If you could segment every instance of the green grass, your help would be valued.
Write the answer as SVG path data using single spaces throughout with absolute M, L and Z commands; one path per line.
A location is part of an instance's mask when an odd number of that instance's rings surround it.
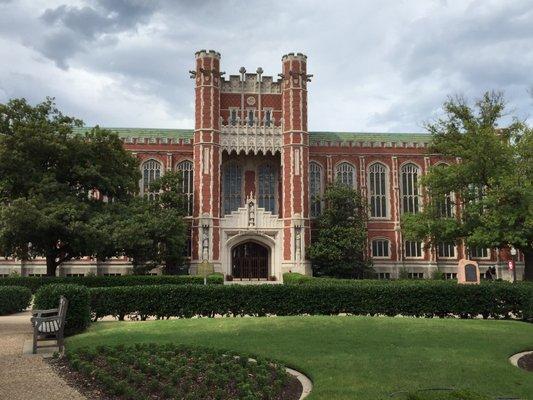
M 307 374 L 314 381 L 314 389 L 309 399 L 386 399 L 393 392 L 425 388 L 448 387 L 472 390 L 492 397 L 519 397 L 523 399 L 533 399 L 533 374 L 512 366 L 506 359 L 516 352 L 533 349 L 533 324 L 512 321 L 397 318 L 377 317 L 340 317 L 315 316 L 307 317 L 239 318 L 196 319 L 138 322 L 97 322 L 86 332 L 68 339 L 67 348 L 140 342 L 167 342 L 200 345 L 249 353 L 276 359 Z

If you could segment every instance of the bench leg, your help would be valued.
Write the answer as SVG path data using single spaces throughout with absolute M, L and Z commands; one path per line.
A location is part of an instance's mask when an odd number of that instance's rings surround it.
M 59 351 L 60 354 L 63 354 L 64 350 L 64 340 L 63 333 L 62 331 L 58 333 L 58 337 L 57 339 Z
M 33 338 L 33 351 L 32 349 L 33 354 L 37 354 L 37 333 L 36 329 L 34 329 Z

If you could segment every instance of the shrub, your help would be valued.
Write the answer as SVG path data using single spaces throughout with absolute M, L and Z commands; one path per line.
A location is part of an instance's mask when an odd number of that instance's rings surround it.
M 13 286 L 11 287 L 0 287 L 0 315 L 4 315 L 19 312 L 25 309 L 29 306 L 31 299 L 32 293 L 28 288 L 17 286 Z
M 35 294 L 34 305 L 34 309 L 48 309 L 57 308 L 59 303 L 59 299 L 61 295 L 65 296 L 68 301 L 68 305 L 65 326 L 65 335 L 70 335 L 81 332 L 87 328 L 90 323 L 90 296 L 89 289 L 83 286 L 67 284 L 49 284 L 41 287 Z
M 286 284 L 299 284 L 313 280 L 315 278 L 313 278 L 309 276 L 300 274 L 301 273 L 294 273 L 290 272 L 288 273 L 284 273 L 283 276 L 283 282 Z
M 97 319 L 107 315 L 123 316 L 132 313 L 138 313 L 142 316 L 173 317 L 213 316 L 218 315 L 236 316 L 249 315 L 258 316 L 271 315 L 332 315 L 343 313 L 358 315 L 401 315 L 421 317 L 439 317 L 458 316 L 462 318 L 484 317 L 501 318 L 522 318 L 528 301 L 533 294 L 533 286 L 507 283 L 485 283 L 481 285 L 460 285 L 454 282 L 442 281 L 340 281 L 329 279 L 317 279 L 299 284 L 285 285 L 256 285 L 252 286 L 236 285 L 222 286 L 172 285 L 104 288 L 91 288 L 91 308 Z
M 104 287 L 127 286 L 170 284 L 178 285 L 181 284 L 204 284 L 204 279 L 200 276 L 178 275 L 163 275 L 159 276 L 143 275 L 105 276 L 96 276 L 75 277 L 14 277 L 0 278 L 0 286 L 24 286 L 29 288 L 33 293 L 43 285 L 52 284 L 74 284 L 89 287 Z M 223 275 L 217 273 L 209 276 L 207 280 L 209 284 L 223 284 Z

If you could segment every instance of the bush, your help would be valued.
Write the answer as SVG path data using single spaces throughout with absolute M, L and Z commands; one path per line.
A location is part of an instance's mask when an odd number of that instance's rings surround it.
M 104 287 L 127 286 L 170 284 L 176 285 L 185 284 L 204 284 L 204 279 L 200 276 L 176 275 L 163 275 L 159 276 L 143 275 L 105 276 L 96 276 L 75 277 L 16 277 L 0 278 L 0 286 L 23 286 L 29 288 L 33 293 L 43 285 L 52 284 L 72 284 L 90 287 Z M 208 284 L 223 284 L 224 279 L 222 274 L 215 274 L 208 276 Z
M 0 315 L 10 314 L 22 311 L 28 307 L 30 303 L 32 295 L 31 291 L 27 288 L 18 286 L 13 286 L 11 287 L 0 287 Z
M 259 285 L 255 286 L 233 285 L 224 286 L 174 285 L 104 288 L 91 288 L 91 308 L 96 318 L 111 315 L 122 317 L 127 314 L 138 313 L 143 318 L 147 316 L 168 317 L 186 317 L 201 316 L 212 317 L 216 315 L 238 316 L 247 315 L 259 316 L 270 315 L 332 315 L 343 313 L 358 315 L 382 315 L 393 316 L 400 315 L 422 317 L 439 317 L 458 316 L 462 318 L 473 318 L 479 316 L 497 318 L 522 318 L 528 301 L 533 294 L 533 285 L 499 283 L 485 283 L 481 285 L 460 285 L 454 282 L 442 281 L 339 281 L 331 279 L 316 279 L 306 283 L 287 285 Z
M 303 275 L 299 273 L 294 273 L 290 272 L 288 273 L 284 273 L 283 276 L 283 283 L 288 284 L 300 284 L 306 282 L 312 281 L 314 278 L 311 277 L 306 275 Z
M 65 296 L 68 301 L 68 305 L 65 326 L 65 335 L 70 335 L 84 331 L 90 323 L 91 318 L 90 301 L 90 296 L 89 289 L 83 286 L 67 284 L 49 284 L 41 287 L 35 294 L 34 305 L 34 309 L 48 309 L 57 308 L 59 304 L 59 299 L 61 295 Z

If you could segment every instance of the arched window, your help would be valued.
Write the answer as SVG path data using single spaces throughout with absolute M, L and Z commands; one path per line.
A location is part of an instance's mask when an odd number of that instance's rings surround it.
M 370 204 L 370 216 L 378 218 L 387 218 L 387 200 L 388 196 L 387 177 L 387 169 L 382 163 L 375 163 L 370 166 L 368 175 Z
M 343 162 L 338 164 L 336 168 L 336 177 L 337 181 L 351 188 L 355 188 L 355 167 L 351 164 L 347 162 Z
M 416 165 L 409 163 L 401 167 L 401 183 L 402 213 L 418 213 L 419 209 L 419 188 L 418 183 L 419 169 Z
M 390 244 L 389 240 L 385 239 L 376 239 L 372 240 L 372 257 L 389 258 L 389 244 Z
M 319 163 L 313 162 L 309 162 L 309 183 L 310 205 L 310 217 L 316 217 L 321 214 L 322 202 L 321 198 L 322 194 L 322 168 Z
M 237 210 L 242 204 L 242 169 L 237 163 L 230 163 L 225 166 L 223 176 L 223 210 L 225 215 L 229 214 L 233 211 Z
M 161 164 L 157 161 L 153 160 L 148 160 L 142 164 L 142 180 L 141 187 L 143 196 L 146 194 L 150 199 L 154 199 L 157 194 L 150 192 L 150 185 L 161 176 L 161 172 L 162 168 Z
M 276 176 L 275 171 L 270 164 L 264 164 L 259 166 L 258 171 L 258 206 L 265 208 L 265 210 L 270 212 L 275 213 L 275 208 Z
M 193 212 L 193 163 L 189 160 L 180 162 L 177 166 L 177 171 L 180 171 L 182 175 L 182 192 L 186 198 L 186 212 L 188 216 L 191 216 Z

